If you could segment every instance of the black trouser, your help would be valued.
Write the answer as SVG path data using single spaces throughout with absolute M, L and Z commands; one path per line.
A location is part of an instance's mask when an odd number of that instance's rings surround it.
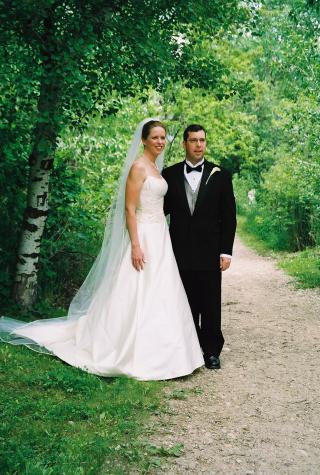
M 180 270 L 180 275 L 186 292 L 193 316 L 200 344 L 204 353 L 212 355 L 219 356 L 224 343 L 224 338 L 221 329 L 221 272 L 219 268 L 217 271 L 212 270 L 208 271 Z

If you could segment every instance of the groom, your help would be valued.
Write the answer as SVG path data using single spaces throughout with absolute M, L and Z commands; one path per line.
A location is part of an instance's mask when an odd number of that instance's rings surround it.
M 182 280 L 187 294 L 204 357 L 206 367 L 210 369 L 220 369 L 220 363 L 219 356 L 223 346 L 224 340 L 221 329 L 221 271 L 229 269 L 236 226 L 236 213 L 235 202 L 230 174 L 225 170 L 204 159 L 206 148 L 206 131 L 201 125 L 193 124 L 184 129 L 183 144 L 186 155 L 185 161 L 178 163 L 163 170 L 163 176 L 168 184 L 168 191 L 165 197 L 164 207 L 165 213 L 170 215 L 170 232 L 173 248 Z

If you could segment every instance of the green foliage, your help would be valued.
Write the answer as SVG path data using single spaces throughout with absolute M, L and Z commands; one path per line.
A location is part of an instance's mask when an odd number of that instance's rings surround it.
M 148 382 L 139 382 L 125 378 L 99 378 L 67 365 L 48 356 L 35 354 L 24 348 L 17 348 L 1 345 L 0 352 L 2 372 L 0 377 L 2 390 L 1 406 L 2 420 L 0 432 L 0 472 L 7 475 L 19 473 L 32 474 L 96 474 L 103 466 L 103 473 L 127 473 L 134 469 L 142 472 L 147 471 L 149 467 L 156 464 L 159 456 L 178 456 L 182 448 L 162 449 L 146 448 L 146 443 L 140 437 L 145 417 L 159 409 L 159 391 L 162 383 Z
M 320 87 L 319 52 L 318 41 L 320 24 L 313 11 L 307 11 L 305 2 L 273 2 L 265 1 L 260 13 L 257 29 L 258 36 L 245 38 L 237 46 L 242 56 L 250 60 L 251 67 L 248 74 L 253 77 L 255 98 L 242 106 L 242 110 L 256 118 L 251 129 L 255 137 L 254 161 L 244 163 L 235 182 L 239 211 L 247 216 L 247 229 L 266 242 L 272 249 L 298 251 L 310 246 L 319 245 L 320 236 L 319 231 L 320 225 L 319 202 L 320 182 L 319 139 L 320 133 L 318 100 Z M 248 201 L 247 192 L 252 189 L 256 189 L 256 202 L 250 206 Z M 228 60 L 242 73 L 241 64 Z
M 273 163 L 269 161 L 268 155 L 262 154 L 269 162 L 269 167 L 264 168 L 260 174 L 260 179 L 255 185 L 250 177 L 250 168 L 242 169 L 242 178 L 236 182 L 237 188 L 241 189 L 240 207 L 244 212 L 248 212 L 249 221 L 252 229 L 272 246 L 279 249 L 296 250 L 302 249 L 307 246 L 319 244 L 320 235 L 319 230 L 320 225 L 319 202 L 318 198 L 320 190 L 320 163 L 317 151 L 319 144 L 319 114 L 316 103 L 312 99 L 302 96 L 294 102 L 286 100 L 281 100 L 273 122 L 281 136 L 281 140 L 277 138 L 277 143 L 270 144 L 265 136 L 260 145 L 272 147 Z M 257 201 L 255 205 L 248 208 L 246 192 L 253 188 L 257 188 Z
M 196 88 L 190 89 L 178 85 L 171 88 L 164 97 L 164 106 L 165 114 L 170 117 L 169 132 L 175 139 L 167 154 L 167 162 L 173 162 L 184 159 L 184 153 L 181 145 L 183 130 L 189 123 L 199 123 L 205 126 L 207 133 L 207 155 L 209 159 L 226 167 L 232 172 L 238 171 L 244 163 L 251 163 L 254 159 L 253 152 L 255 138 L 250 129 L 255 118 L 237 109 L 234 105 L 235 99 L 231 98 L 218 99 L 214 94 Z M 227 96 L 228 87 L 224 89 Z
M 276 258 L 276 253 L 269 247 L 267 242 L 261 239 L 261 237 L 256 234 L 252 232 L 252 224 L 247 222 L 249 221 L 248 216 L 244 216 L 240 214 L 237 218 L 237 233 L 245 244 L 253 249 L 261 255 L 271 255 Z
M 207 87 L 205 69 L 196 66 L 205 63 L 207 55 L 195 57 L 194 50 L 200 30 L 202 37 L 211 37 L 221 29 L 226 28 L 232 23 L 241 22 L 248 16 L 247 10 L 235 0 L 227 2 L 214 0 L 206 1 L 178 0 L 173 5 L 163 0 L 158 0 L 151 3 L 145 0 L 119 2 L 98 0 L 84 2 L 73 0 L 67 4 L 61 0 L 35 3 L 30 1 L 20 2 L 15 0 L 0 2 L 0 34 L 4 44 L 8 44 L 8 49 L 3 55 L 4 78 L 7 85 L 11 85 L 13 74 L 15 78 L 14 85 L 5 90 L 11 101 L 6 100 L 6 106 L 10 112 L 19 105 L 26 115 L 30 109 L 40 113 L 28 123 L 35 125 L 36 121 L 52 123 L 55 127 L 70 122 L 86 121 L 92 111 L 112 112 L 115 106 L 110 97 L 115 90 L 123 96 L 134 94 L 150 86 L 161 89 L 171 81 L 181 78 L 194 81 L 198 78 L 202 86 Z M 216 74 L 215 61 L 209 58 L 213 68 L 208 87 Z M 187 67 L 186 60 L 194 56 L 194 66 Z
M 89 2 L 85 5 L 73 1 L 74 14 L 70 14 L 61 2 L 44 2 L 36 8 L 32 2 L 1 4 L 1 35 L 6 47 L 0 50 L 0 96 L 3 105 L 0 124 L 0 184 L 2 192 L 0 248 L 0 298 L 7 310 L 26 195 L 28 160 L 34 141 L 34 127 L 39 119 L 38 105 L 42 79 L 47 72 L 38 36 L 43 33 L 45 15 L 52 16 L 54 26 L 63 19 L 61 31 L 55 30 L 51 50 L 62 108 L 54 110 L 63 124 L 58 141 L 51 184 L 50 211 L 43 239 L 39 269 L 39 287 L 43 316 L 50 314 L 50 302 L 57 307 L 65 307 L 83 280 L 99 249 L 107 213 L 115 191 L 122 161 L 135 125 L 142 117 L 157 114 L 167 121 L 169 135 L 176 138 L 167 148 L 167 164 L 184 158 L 181 140 L 184 126 L 192 122 L 201 122 L 208 130 L 208 157 L 233 172 L 239 212 L 247 216 L 247 227 L 274 249 L 295 250 L 320 244 L 320 213 L 318 197 L 320 193 L 319 130 L 319 22 L 317 16 L 317 3 L 302 0 L 282 2 L 265 0 L 261 8 L 254 2 L 210 2 L 178 2 L 170 8 L 166 2 L 155 2 L 147 7 L 143 0 L 137 2 Z M 247 192 L 256 188 L 256 204 L 249 206 Z M 95 18 L 102 13 L 92 27 L 93 3 Z M 160 94 L 148 89 L 150 85 L 158 89 Z
M 0 98 L 3 106 L 0 119 L 0 183 L 4 198 L 0 211 L 0 220 L 3 229 L 0 239 L 1 259 L 0 281 L 2 285 L 1 300 L 7 300 L 11 288 L 26 196 L 31 193 L 32 181 L 28 184 L 28 160 L 29 156 L 52 160 L 56 154 L 57 162 L 51 184 L 50 215 L 41 250 L 39 296 L 51 293 L 50 298 L 61 300 L 61 291 L 68 290 L 62 298 L 63 306 L 70 299 L 92 262 L 100 240 L 106 210 L 110 203 L 118 170 L 114 162 L 124 152 L 128 128 L 144 115 L 143 107 L 139 118 L 132 107 L 123 124 L 117 123 L 119 134 L 111 136 L 106 128 L 110 123 L 107 118 L 123 108 L 123 98 L 140 94 L 147 100 L 149 86 L 162 91 L 174 81 L 181 79 L 187 84 L 211 88 L 217 85 L 225 68 L 213 57 L 208 55 L 203 45 L 209 39 L 248 18 L 248 10 L 235 0 L 226 3 L 222 1 L 179 1 L 172 3 L 161 0 L 150 3 L 144 0 L 119 2 L 98 0 L 83 2 L 76 0 L 67 3 L 60 0 L 36 3 L 3 0 L 0 4 L 0 42 L 5 46 L 0 53 Z M 75 147 L 72 140 L 101 157 L 104 148 L 110 154 L 99 172 L 98 158 L 93 169 L 88 166 L 88 153 L 83 153 L 87 161 L 82 160 L 78 149 L 73 157 Z M 102 128 L 104 136 L 102 140 L 93 133 L 94 127 Z M 92 119 L 95 115 L 107 120 L 103 123 Z M 123 140 L 120 149 L 117 143 L 122 132 Z M 69 282 L 68 287 L 63 284 L 64 278 Z
M 320 287 L 320 250 L 318 246 L 317 248 L 308 248 L 301 252 L 286 255 L 281 258 L 279 264 L 286 272 L 297 280 L 299 287 L 308 288 Z

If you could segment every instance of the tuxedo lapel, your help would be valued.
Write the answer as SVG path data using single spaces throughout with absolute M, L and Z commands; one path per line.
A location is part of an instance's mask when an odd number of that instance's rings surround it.
M 197 210 L 199 206 L 200 206 L 204 196 L 205 195 L 206 183 L 208 179 L 212 168 L 211 164 L 207 161 L 205 159 L 204 163 L 204 167 L 200 184 L 197 200 L 195 206 L 194 212 L 195 214 Z
M 187 213 L 190 215 L 190 210 L 188 202 L 186 193 L 184 179 L 185 181 L 184 172 L 184 163 L 186 162 L 182 162 L 178 165 L 180 166 L 177 168 L 177 178 L 176 183 L 178 191 L 178 195 L 185 208 Z

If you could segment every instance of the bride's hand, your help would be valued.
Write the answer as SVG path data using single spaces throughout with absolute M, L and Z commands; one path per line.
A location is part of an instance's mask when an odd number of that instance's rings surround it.
M 145 260 L 144 254 L 139 245 L 135 246 L 132 246 L 131 257 L 134 268 L 138 271 L 143 270 L 143 267 L 146 261 Z

